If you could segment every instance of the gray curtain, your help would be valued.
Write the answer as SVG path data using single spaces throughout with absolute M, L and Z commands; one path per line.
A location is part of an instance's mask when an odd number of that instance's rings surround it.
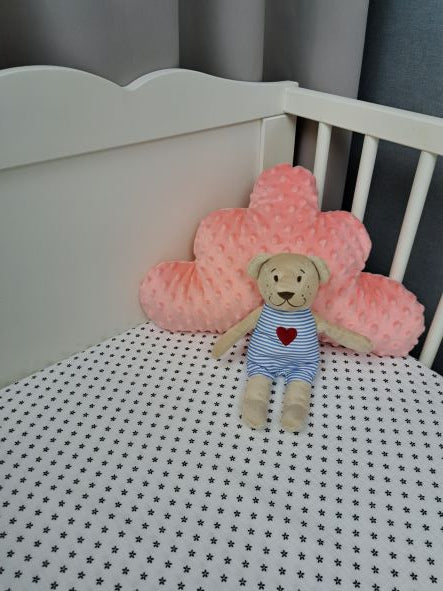
M 180 4 L 180 65 L 185 68 L 198 70 L 218 76 L 227 78 L 251 81 L 261 81 L 263 73 L 263 53 L 266 0 L 182 0 Z
M 164 68 L 179 66 L 178 15 L 178 0 L 68 0 L 12 0 L 0 2 L 0 67 L 7 67 L 38 64 L 67 66 L 88 71 L 124 85 L 148 72 Z
M 373 0 L 370 5 L 368 17 L 366 42 L 359 93 L 359 99 L 431 115 L 443 117 L 443 4 L 441 0 L 424 0 L 418 3 L 413 0 Z M 418 159 L 418 151 L 399 147 L 386 142 L 380 142 L 364 223 L 373 239 L 374 245 L 368 264 L 368 270 L 382 274 L 388 274 Z M 403 283 L 424 303 L 427 327 L 437 306 L 443 286 L 442 236 L 443 232 L 443 161 L 440 157 L 437 164 Z M 355 137 L 350 160 L 350 172 L 346 188 L 344 206 L 350 207 L 360 153 L 362 138 Z M 441 346 L 433 367 L 443 375 L 443 349 Z M 423 336 L 413 354 L 418 354 L 424 341 Z

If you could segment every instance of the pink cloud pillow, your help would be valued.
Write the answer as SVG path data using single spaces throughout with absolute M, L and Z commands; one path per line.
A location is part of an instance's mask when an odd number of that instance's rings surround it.
M 331 278 L 318 292 L 313 309 L 329 321 L 359 332 L 372 340 L 375 352 L 381 355 L 405 355 L 413 348 L 424 329 L 423 308 L 414 295 L 397 282 L 382 276 L 362 272 L 371 248 L 371 243 L 365 228 L 352 214 L 343 211 L 319 212 L 315 179 L 305 168 L 281 164 L 262 173 L 255 184 L 248 208 L 218 210 L 207 216 L 199 225 L 194 246 L 195 262 L 163 262 L 151 269 L 143 279 L 140 289 L 140 302 L 147 316 L 160 326 L 173 331 L 200 331 L 223 332 L 263 302 L 255 283 L 246 273 L 247 263 L 258 252 L 295 252 L 320 256 L 326 261 L 331 271 Z

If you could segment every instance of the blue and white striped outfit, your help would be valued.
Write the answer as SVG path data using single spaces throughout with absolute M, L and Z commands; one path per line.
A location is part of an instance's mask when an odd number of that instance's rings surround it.
M 312 312 L 308 309 L 292 312 L 276 310 L 265 304 L 251 338 L 247 355 L 247 372 L 249 377 L 255 375 L 264 375 L 272 379 L 283 376 L 286 384 L 294 380 L 301 380 L 312 384 L 318 369 L 319 361 L 319 345 L 315 320 Z

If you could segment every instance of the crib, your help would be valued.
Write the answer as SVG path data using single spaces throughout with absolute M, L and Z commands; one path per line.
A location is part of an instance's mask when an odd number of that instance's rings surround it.
M 192 258 L 192 240 L 199 221 L 213 209 L 245 206 L 254 180 L 261 171 L 280 162 L 292 163 L 297 117 L 319 122 L 314 171 L 322 200 L 332 128 L 337 127 L 365 135 L 351 212 L 363 220 L 379 139 L 419 149 L 420 156 L 390 272 L 392 279 L 403 280 L 437 157 L 443 153 L 443 122 L 439 119 L 299 88 L 295 82 L 244 83 L 177 69 L 151 73 L 123 88 L 93 75 L 70 69 L 44 66 L 10 69 L 0 73 L 0 367 L 1 455 L 0 580 L 2 590 L 204 590 L 215 589 L 420 591 L 443 588 L 442 436 L 441 432 L 442 378 L 430 369 L 443 334 L 443 304 L 441 299 L 419 359 L 366 356 L 323 344 L 307 430 L 297 435 L 281 431 L 278 423 L 280 384 L 275 385 L 267 429 L 253 432 L 239 422 L 238 405 L 245 374 L 245 342 L 238 344 L 227 358 L 217 362 L 209 356 L 216 335 L 166 332 L 144 318 L 137 299 L 139 281 L 150 266 L 162 260 Z

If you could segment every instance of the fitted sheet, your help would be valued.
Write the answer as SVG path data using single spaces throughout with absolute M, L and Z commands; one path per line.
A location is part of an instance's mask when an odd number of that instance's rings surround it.
M 0 590 L 176 590 L 210 591 L 221 589 L 305 590 L 358 589 L 380 591 L 418 591 L 443 588 L 442 417 L 442 378 L 412 358 L 379 358 L 321 345 L 321 364 L 314 388 L 309 423 L 303 433 L 293 435 L 280 429 L 279 421 L 283 388 L 281 381 L 274 383 L 267 429 L 256 432 L 242 425 L 238 417 L 240 397 L 246 378 L 246 340 L 239 343 L 219 362 L 209 356 L 215 336 L 206 334 L 171 334 L 148 323 L 104 342 L 0 391 L 0 508 Z

